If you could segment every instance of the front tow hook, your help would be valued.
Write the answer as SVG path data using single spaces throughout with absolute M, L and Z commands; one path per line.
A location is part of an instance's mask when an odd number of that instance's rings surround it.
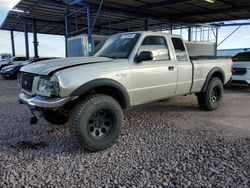
M 30 113 L 31 111 L 32 117 L 30 119 L 30 124 L 34 125 L 37 124 L 38 120 L 38 119 L 35 115 L 34 111 L 30 108 Z

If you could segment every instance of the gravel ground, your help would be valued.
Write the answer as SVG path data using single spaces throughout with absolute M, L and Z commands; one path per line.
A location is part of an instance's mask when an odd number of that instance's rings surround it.
M 220 109 L 214 112 L 204 112 L 199 109 L 194 96 L 180 97 L 139 107 L 125 112 L 125 120 L 123 132 L 117 144 L 105 151 L 97 153 L 89 153 L 73 145 L 68 132 L 66 126 L 53 126 L 41 119 L 37 125 L 29 125 L 30 113 L 26 106 L 18 105 L 18 88 L 15 81 L 0 80 L 0 183 L 0 187 L 90 187 L 103 186 L 112 187 L 116 186 L 143 187 L 250 187 L 250 158 L 250 87 L 233 87 L 226 90 L 224 101 Z

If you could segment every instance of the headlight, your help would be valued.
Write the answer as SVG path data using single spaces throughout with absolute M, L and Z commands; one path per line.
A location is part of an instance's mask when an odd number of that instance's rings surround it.
M 59 96 L 60 88 L 59 83 L 55 81 L 50 81 L 50 80 L 45 78 L 41 78 L 38 85 L 38 90 L 39 92 L 45 94 L 43 95 L 55 96 Z

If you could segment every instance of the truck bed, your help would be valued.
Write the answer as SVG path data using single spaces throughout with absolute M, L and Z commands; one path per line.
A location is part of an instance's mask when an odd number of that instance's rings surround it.
M 231 59 L 231 57 L 229 56 L 190 56 L 190 60 L 199 60 L 214 59 Z
M 225 73 L 224 84 L 230 81 L 232 75 L 231 72 L 232 66 L 232 62 L 231 58 L 226 57 L 206 56 L 198 56 L 190 58 L 193 65 L 193 84 L 192 91 L 194 92 L 198 92 L 201 90 L 200 86 L 201 84 L 202 86 L 206 79 L 206 77 L 212 69 L 218 68 L 222 70 Z

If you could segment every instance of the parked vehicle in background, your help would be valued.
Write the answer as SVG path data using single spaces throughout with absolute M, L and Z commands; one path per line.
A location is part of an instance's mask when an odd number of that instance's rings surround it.
M 11 54 L 6 53 L 2 53 L 1 55 L 0 53 L 0 60 L 10 60 L 11 58 Z
M 32 112 L 39 111 L 47 121 L 53 124 L 63 124 L 69 122 L 68 127 L 73 140 L 77 141 L 80 145 L 91 151 L 97 151 L 105 149 L 113 145 L 120 135 L 123 121 L 123 109 L 138 105 L 169 98 L 174 96 L 192 94 L 196 94 L 200 107 L 205 110 L 216 110 L 221 105 L 223 97 L 223 85 L 231 79 L 232 60 L 227 58 L 207 57 L 189 57 L 187 49 L 181 37 L 180 36 L 157 32 L 135 32 L 115 35 L 110 37 L 100 48 L 93 57 L 82 57 L 51 60 L 41 62 L 25 66 L 21 70 L 21 78 L 20 83 L 21 89 L 20 98 L 20 102 L 29 106 Z M 36 123 L 36 119 L 33 115 L 32 123 Z
M 1 55 L 0 53 L 0 70 L 4 67 L 10 65 L 11 63 L 11 55 L 6 53 L 2 53 Z
M 250 51 L 245 51 L 247 52 L 242 52 L 238 54 L 232 58 L 233 62 L 232 80 L 231 81 L 232 84 L 245 84 L 250 85 Z
M 55 59 L 55 57 L 44 57 L 42 58 L 34 58 L 23 63 L 15 64 L 4 67 L 0 72 L 0 73 L 3 77 L 4 78 L 17 78 L 19 77 L 19 73 L 21 68 L 26 65 L 30 65 L 29 64 L 41 61 L 43 61 L 51 59 Z
M 11 59 L 11 63 L 17 65 L 23 63 L 27 61 L 26 57 L 22 56 L 16 56 L 12 58 Z

